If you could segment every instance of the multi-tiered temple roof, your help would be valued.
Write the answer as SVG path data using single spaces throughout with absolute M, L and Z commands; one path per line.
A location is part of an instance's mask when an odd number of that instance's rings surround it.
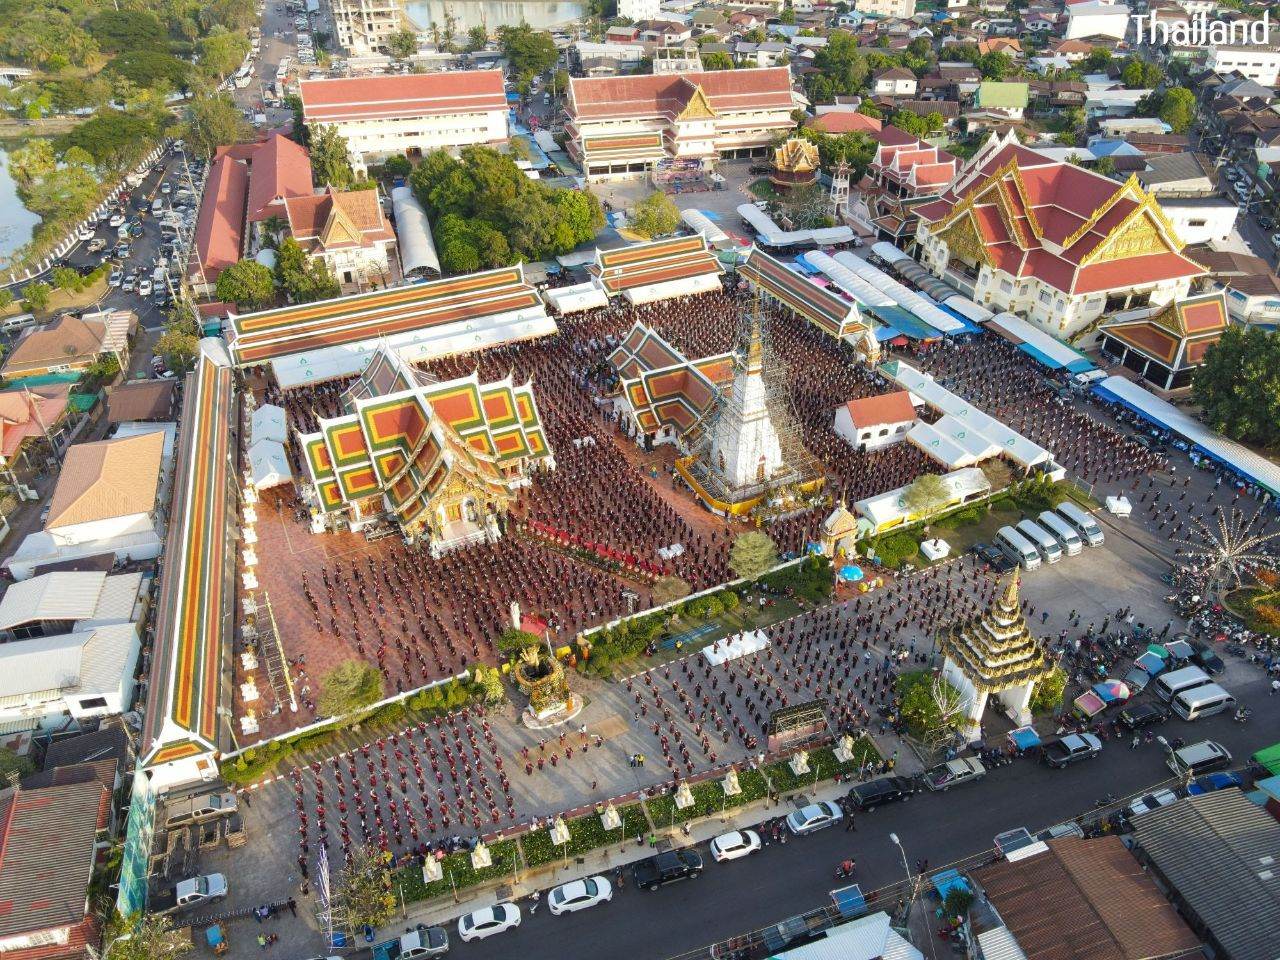
M 1019 594 L 1020 574 L 1016 568 L 1002 594 L 986 612 L 974 618 L 955 623 L 939 637 L 939 645 L 943 653 L 956 664 L 980 692 L 996 693 L 1043 679 L 1052 672 L 1053 664 L 1041 642 L 1031 635 L 1021 611 Z

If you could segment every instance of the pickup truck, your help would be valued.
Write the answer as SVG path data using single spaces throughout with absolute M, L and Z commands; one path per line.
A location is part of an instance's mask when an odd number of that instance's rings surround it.
M 923 774 L 924 784 L 931 791 L 944 792 L 955 786 L 982 779 L 987 774 L 984 766 L 977 758 L 965 757 L 953 759 L 930 769 Z
M 656 890 L 665 885 L 685 879 L 693 879 L 699 876 L 703 866 L 700 856 L 692 850 L 678 850 L 661 853 L 638 862 L 632 867 L 633 879 L 637 887 L 649 890 Z
M 446 930 L 438 926 L 429 927 L 424 924 L 418 924 L 416 928 L 396 939 L 385 941 L 374 946 L 372 953 L 372 960 L 423 960 L 444 955 L 449 949 L 449 938 Z
M 176 885 L 153 891 L 150 897 L 150 912 L 161 914 L 181 911 L 202 904 L 225 898 L 228 891 L 225 875 L 216 873 L 194 877 L 180 881 Z
M 1052 767 L 1061 768 L 1076 762 L 1096 756 L 1101 752 L 1101 741 L 1092 734 L 1071 734 L 1060 738 L 1046 742 L 1042 748 L 1042 755 L 1045 763 Z

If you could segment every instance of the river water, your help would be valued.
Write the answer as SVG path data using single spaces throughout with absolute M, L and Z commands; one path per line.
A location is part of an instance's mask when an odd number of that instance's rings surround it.
M 25 208 L 18 196 L 16 186 L 9 172 L 7 151 L 0 149 L 0 266 L 6 265 L 12 254 L 31 239 L 35 228 L 40 223 L 40 217 Z
M 537 29 L 548 29 L 568 24 L 585 16 L 586 4 L 559 0 L 461 0 L 408 0 L 406 7 L 408 16 L 420 30 L 427 31 L 434 25 L 444 28 L 450 14 L 455 20 L 456 42 L 465 43 L 464 33 L 473 26 L 484 26 L 491 32 L 504 25 L 517 25 L 524 22 Z

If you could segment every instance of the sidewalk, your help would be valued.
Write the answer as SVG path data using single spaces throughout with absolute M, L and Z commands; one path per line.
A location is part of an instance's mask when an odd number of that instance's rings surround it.
M 379 931 L 378 940 L 390 938 L 417 924 L 446 925 L 464 914 L 502 902 L 515 901 L 578 877 L 609 873 L 652 855 L 656 851 L 631 839 L 624 844 L 598 848 L 566 863 L 548 864 L 521 873 L 515 882 L 494 883 L 460 891 L 457 903 L 447 897 L 408 906 L 407 916 Z M 846 795 L 854 781 L 825 781 L 815 790 L 783 796 L 773 801 L 761 800 L 722 816 L 712 816 L 689 824 L 687 836 L 681 828 L 653 830 L 652 834 L 658 837 L 658 850 L 693 846 L 705 843 L 725 832 L 753 827 L 764 820 L 784 815 L 805 804 L 823 800 L 834 801 Z

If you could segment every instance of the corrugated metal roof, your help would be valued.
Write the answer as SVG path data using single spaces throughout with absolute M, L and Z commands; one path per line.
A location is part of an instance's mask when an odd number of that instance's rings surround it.
M 982 960 L 1027 960 L 1026 956 L 1013 933 L 1004 926 L 982 932 L 977 936 Z
M 140 643 L 134 623 L 105 625 L 95 628 L 84 646 L 81 659 L 80 695 L 103 694 L 118 690 L 121 686 L 126 672 L 132 673 L 131 669 L 126 669 L 136 658 L 136 653 Z
M 60 572 L 47 574 L 12 584 L 0 601 L 0 630 L 7 630 L 25 623 L 41 620 L 78 620 L 93 617 L 107 574 L 100 572 Z
M 50 637 L 43 637 L 9 643 L 0 648 L 0 697 L 19 697 L 30 694 L 65 690 L 75 687 L 80 681 L 82 647 L 87 638 L 76 633 Z
M 108 794 L 97 779 L 34 790 L 6 790 L 0 797 L 0 936 L 10 937 L 21 933 L 75 925 L 85 918 L 86 893 L 94 861 L 94 841 L 100 823 L 104 823 Z
M 105 621 L 125 622 L 134 620 L 134 613 L 143 578 L 142 572 L 106 575 L 93 615 L 88 619 L 98 622 Z
M 1004 861 L 975 871 L 973 875 L 1029 960 L 1140 960 L 1194 950 L 1200 944 L 1119 838 L 1112 836 L 1094 839 L 1065 838 L 1048 842 L 1049 851 L 1019 862 Z
M 880 911 L 828 930 L 824 938 L 774 955 L 774 960 L 883 960 L 923 960 L 923 954 L 890 927 L 890 916 Z
M 1137 844 L 1233 960 L 1274 960 L 1280 956 L 1280 823 L 1234 788 L 1184 799 L 1147 814 L 1138 821 L 1135 836 Z

